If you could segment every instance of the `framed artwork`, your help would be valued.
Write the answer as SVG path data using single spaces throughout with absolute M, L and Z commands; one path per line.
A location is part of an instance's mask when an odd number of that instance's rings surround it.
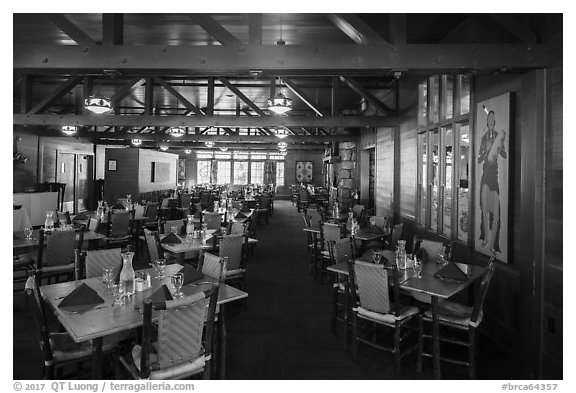
M 312 181 L 313 171 L 313 163 L 310 161 L 296 161 L 296 181 L 302 183 L 308 183 Z
M 117 160 L 109 159 L 108 162 L 108 171 L 117 171 Z
M 493 256 L 500 261 L 508 263 L 509 245 L 509 191 L 510 179 L 509 174 L 511 123 L 511 94 L 507 93 L 478 103 L 476 107 L 474 153 L 476 167 L 475 186 L 475 194 L 474 247 L 476 251 L 489 256 Z

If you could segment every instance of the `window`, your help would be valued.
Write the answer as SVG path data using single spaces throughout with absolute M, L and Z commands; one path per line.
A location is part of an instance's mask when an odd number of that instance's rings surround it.
M 202 184 L 211 183 L 212 162 L 208 160 L 199 160 L 197 163 L 197 184 Z
M 285 182 L 284 170 L 285 168 L 284 166 L 284 162 L 277 162 L 276 165 L 276 185 L 283 186 L 284 186 Z
M 231 161 L 217 161 L 217 184 L 226 184 L 230 183 Z
M 234 161 L 234 171 L 233 184 L 239 184 L 241 185 L 248 184 L 248 162 L 246 161 Z
M 252 161 L 251 164 L 250 178 L 250 183 L 255 184 L 263 184 L 264 182 L 264 162 L 262 161 L 257 161 L 259 162 Z
M 419 85 L 418 123 L 419 131 L 417 142 L 418 173 L 417 178 L 417 221 L 419 225 L 440 235 L 468 242 L 468 227 L 470 156 L 469 118 L 470 104 L 470 79 L 463 75 L 450 76 L 443 75 L 429 77 Z

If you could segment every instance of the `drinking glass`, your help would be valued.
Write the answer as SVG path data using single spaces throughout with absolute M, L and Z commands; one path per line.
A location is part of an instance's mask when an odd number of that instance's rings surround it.
M 122 283 L 112 284 L 112 292 L 114 299 L 114 306 L 124 306 L 125 302 L 124 300 L 125 294 L 125 287 Z
M 176 291 L 174 295 L 175 298 L 182 298 L 183 296 L 182 292 L 180 290 L 183 284 L 183 280 L 184 276 L 183 273 L 177 273 L 172 276 L 172 283 L 175 287 Z
M 423 262 L 421 257 L 416 257 L 418 258 L 414 258 L 414 263 L 413 267 L 414 271 L 416 277 L 421 278 L 421 273 L 423 265 Z
M 373 260 L 375 264 L 381 264 L 382 258 L 382 254 L 379 252 L 374 252 L 373 255 Z
M 161 280 L 165 278 L 164 274 L 165 270 L 166 262 L 164 259 L 157 259 L 154 264 L 156 271 L 156 277 L 154 278 Z
M 26 226 L 24 229 L 24 233 L 27 240 L 30 240 L 32 238 L 33 228 L 30 226 Z

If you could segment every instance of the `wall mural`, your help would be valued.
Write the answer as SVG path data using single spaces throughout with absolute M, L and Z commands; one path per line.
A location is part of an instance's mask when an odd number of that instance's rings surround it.
M 313 163 L 310 161 L 296 161 L 296 181 L 300 183 L 308 183 L 312 181 L 313 171 Z
M 508 262 L 508 224 L 509 202 L 509 166 L 510 114 L 511 93 L 507 93 L 478 103 L 476 111 L 475 144 L 476 169 L 475 188 L 475 232 L 474 246 L 477 251 L 489 256 L 493 256 L 503 262 Z

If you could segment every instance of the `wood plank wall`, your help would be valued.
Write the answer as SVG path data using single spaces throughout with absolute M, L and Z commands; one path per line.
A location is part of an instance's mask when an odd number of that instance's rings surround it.
M 380 216 L 393 216 L 394 172 L 394 155 L 393 132 L 393 128 L 377 128 L 376 133 L 376 196 L 375 200 L 376 214 Z

